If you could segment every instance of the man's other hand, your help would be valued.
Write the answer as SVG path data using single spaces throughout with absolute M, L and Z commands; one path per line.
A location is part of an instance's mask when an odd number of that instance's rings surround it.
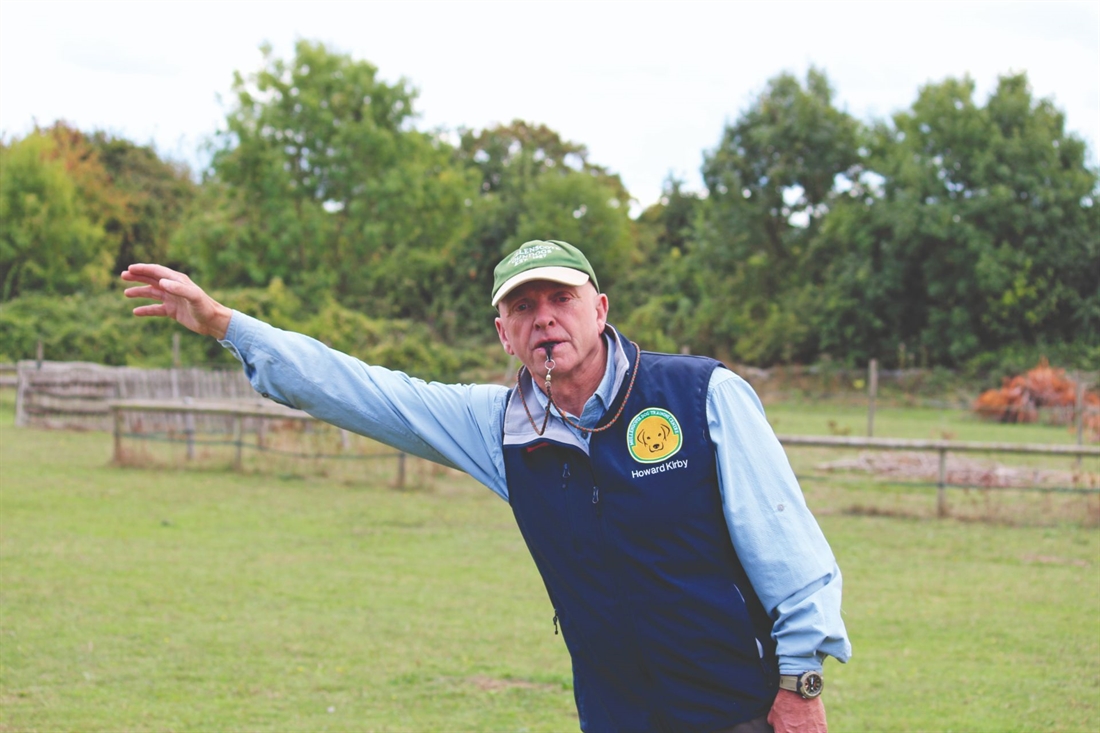
M 232 314 L 231 310 L 211 298 L 185 274 L 157 264 L 133 264 L 120 274 L 124 281 L 144 284 L 126 289 L 125 296 L 131 298 L 146 298 L 160 301 L 159 304 L 139 306 L 133 310 L 134 315 L 141 317 L 156 316 L 172 318 L 187 328 L 197 333 L 221 339 L 225 337 Z
M 775 733 L 827 733 L 827 725 L 824 705 L 821 697 L 810 699 L 804 699 L 797 693 L 783 689 L 779 690 L 766 721 L 773 726 Z

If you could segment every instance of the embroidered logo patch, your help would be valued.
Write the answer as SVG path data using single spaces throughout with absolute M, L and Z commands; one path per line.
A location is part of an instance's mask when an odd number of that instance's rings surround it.
M 509 262 L 510 266 L 517 266 L 529 261 L 534 260 L 542 259 L 560 250 L 560 246 L 545 243 L 521 249 L 515 253 Z
M 644 463 L 654 463 L 666 460 L 678 452 L 682 443 L 681 428 L 675 416 L 668 411 L 660 408 L 646 408 L 636 415 L 629 424 L 626 437 L 628 450 L 636 461 Z

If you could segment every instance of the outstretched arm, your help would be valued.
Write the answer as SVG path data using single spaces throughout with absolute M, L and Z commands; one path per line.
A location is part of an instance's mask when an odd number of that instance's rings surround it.
M 508 497 L 501 455 L 500 433 L 507 388 L 495 385 L 461 385 L 427 384 L 402 373 L 364 363 L 307 336 L 278 329 L 241 313 L 235 313 L 211 298 L 184 274 L 157 264 L 134 264 L 121 274 L 122 280 L 141 284 L 126 290 L 126 297 L 154 299 L 160 303 L 135 307 L 134 315 L 170 317 L 196 333 L 215 337 L 243 363 L 246 375 L 256 391 L 275 402 L 303 410 L 321 420 L 361 434 L 417 456 L 466 471 L 503 498 Z
M 133 264 L 120 274 L 124 281 L 144 284 L 126 289 L 125 296 L 131 298 L 146 298 L 160 301 L 159 304 L 139 306 L 132 311 L 136 317 L 156 316 L 172 318 L 187 328 L 199 334 L 224 339 L 232 316 L 232 311 L 209 296 L 185 274 L 157 264 Z

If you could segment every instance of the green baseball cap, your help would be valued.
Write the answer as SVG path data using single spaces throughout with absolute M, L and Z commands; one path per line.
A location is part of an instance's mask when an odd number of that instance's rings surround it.
M 555 240 L 534 240 L 525 243 L 501 260 L 494 270 L 494 284 L 491 303 L 494 307 L 510 292 L 520 285 L 536 280 L 547 280 L 577 287 L 590 280 L 598 291 L 599 285 L 592 266 L 581 251 L 567 242 Z

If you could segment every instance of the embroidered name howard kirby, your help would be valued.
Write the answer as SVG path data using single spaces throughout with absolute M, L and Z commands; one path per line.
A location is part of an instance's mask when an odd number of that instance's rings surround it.
M 631 471 L 632 478 L 641 478 L 649 475 L 661 473 L 671 470 L 686 468 L 688 464 L 688 460 L 676 460 L 663 463 L 659 465 L 643 469 Z

